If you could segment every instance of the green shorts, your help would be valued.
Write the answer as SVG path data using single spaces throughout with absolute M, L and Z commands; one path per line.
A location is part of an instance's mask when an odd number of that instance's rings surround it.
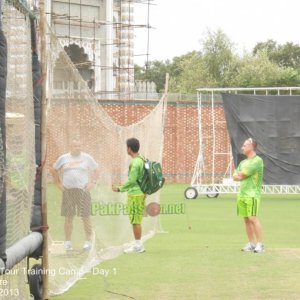
M 244 217 L 255 216 L 257 215 L 259 206 L 260 204 L 260 199 L 256 198 L 239 196 L 237 198 L 237 212 L 238 216 Z
M 139 194 L 141 195 L 128 195 L 127 207 L 128 213 L 130 219 L 130 223 L 133 224 L 141 224 L 143 215 L 144 215 L 145 201 L 145 195 L 143 194 Z

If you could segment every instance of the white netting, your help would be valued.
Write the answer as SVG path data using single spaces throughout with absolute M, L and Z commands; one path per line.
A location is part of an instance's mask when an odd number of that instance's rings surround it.
M 112 118 L 129 120 L 133 103 L 121 102 L 111 106 L 113 112 L 111 117 L 107 112 L 97 101 L 60 45 L 55 36 L 49 30 L 47 43 L 48 47 L 48 80 L 47 142 L 47 156 L 48 178 L 47 191 L 49 234 L 50 238 L 49 249 L 49 260 L 50 292 L 56 294 L 64 292 L 80 278 L 85 273 L 105 259 L 110 259 L 122 253 L 125 245 L 131 243 L 134 239 L 129 218 L 124 209 L 126 202 L 126 193 L 113 193 L 111 187 L 113 183 L 122 183 L 126 181 L 130 159 L 126 151 L 126 139 L 133 137 L 139 139 L 141 146 L 140 153 L 152 160 L 161 161 L 163 144 L 163 126 L 166 100 L 164 96 L 147 116 L 128 126 L 117 125 Z M 50 170 L 60 156 L 69 152 L 71 144 L 74 139 L 79 139 L 81 144 L 80 150 L 91 155 L 100 168 L 96 186 L 90 190 L 92 204 L 90 221 L 92 225 L 92 247 L 90 251 L 83 251 L 82 247 L 88 235 L 89 225 L 84 228 L 81 217 L 75 216 L 73 222 L 73 229 L 70 238 L 73 250 L 65 252 L 64 243 L 66 239 L 65 225 L 65 217 L 61 217 L 62 192 L 53 182 Z M 145 216 L 142 223 L 144 240 L 152 236 L 158 228 L 158 217 Z M 73 166 L 67 165 L 79 179 L 83 172 L 76 167 L 81 163 L 72 161 Z M 159 192 L 146 198 L 146 203 L 153 202 L 159 202 Z M 72 196 L 72 204 L 65 209 L 65 213 L 70 213 L 76 198 L 76 194 Z M 65 166 L 59 165 L 60 176 L 66 176 L 63 170 Z M 70 228 L 67 224 L 68 233 Z
M 34 189 L 35 167 L 35 140 L 34 136 L 35 132 L 33 106 L 33 100 L 31 50 L 30 22 L 28 17 L 18 11 L 6 2 L 3 6 L 3 29 L 7 42 L 7 66 L 8 70 L 7 77 L 6 104 L 6 151 L 7 166 L 6 170 L 7 214 L 6 218 L 7 228 L 7 248 L 11 246 L 17 241 L 26 236 L 30 230 L 30 215 Z M 8 281 L 6 285 L 0 285 L 1 292 L 0 299 L 28 299 L 29 296 L 27 283 L 26 265 L 24 260 L 1 278 Z
M 201 138 L 200 143 L 200 151 L 202 154 L 202 158 L 198 159 L 198 163 L 195 168 L 195 172 L 197 172 L 197 183 L 203 184 L 222 183 L 223 180 L 231 176 L 230 169 L 232 164 L 230 143 L 225 118 L 222 100 L 220 94 L 198 93 L 198 101 L 199 125 Z

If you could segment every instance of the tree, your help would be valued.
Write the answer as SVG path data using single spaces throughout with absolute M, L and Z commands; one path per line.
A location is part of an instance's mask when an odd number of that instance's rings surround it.
M 252 52 L 254 56 L 258 54 L 260 52 L 266 52 L 269 58 L 269 59 L 273 60 L 276 55 L 278 48 L 277 43 L 273 40 L 270 39 L 265 42 L 261 42 L 257 43 L 255 47 L 254 47 Z
M 135 66 L 135 75 L 136 79 L 154 81 L 159 92 L 163 91 L 165 82 L 165 74 L 168 72 L 170 76 L 169 92 L 195 93 L 197 88 L 202 87 L 265 87 L 288 86 L 296 86 L 300 85 L 300 46 L 292 43 L 287 43 L 283 45 L 279 45 L 273 40 L 257 43 L 252 52 L 241 57 L 236 54 L 234 50 L 233 44 L 227 36 L 220 30 L 214 31 L 208 31 L 202 40 L 198 51 L 193 51 L 166 61 L 153 61 L 143 67 Z
M 164 90 L 165 80 L 166 73 L 169 73 L 170 63 L 168 60 L 166 62 L 160 61 L 154 60 L 156 61 L 149 62 L 147 67 L 146 62 L 143 68 L 137 65 L 135 65 L 135 79 L 140 80 L 151 81 L 155 82 L 157 90 L 157 92 L 161 92 Z
M 298 44 L 294 44 L 290 42 L 287 43 L 283 45 L 279 45 L 277 57 L 276 56 L 275 60 L 280 66 L 285 67 L 289 67 L 297 69 L 300 69 L 300 47 Z
M 173 63 L 171 69 L 171 75 L 170 85 L 170 89 L 172 92 L 191 93 L 195 93 L 197 88 L 202 87 L 211 86 L 215 86 L 216 83 L 210 74 L 204 61 L 203 58 L 199 52 L 194 51 L 186 55 L 176 59 Z
M 226 84 L 222 81 L 227 71 L 229 70 L 231 63 L 235 56 L 234 51 L 233 44 L 223 31 L 219 30 L 215 31 L 217 32 L 208 31 L 206 36 L 204 40 L 202 40 L 202 48 L 203 58 L 205 62 L 207 68 L 210 74 L 218 84 L 219 86 L 223 86 Z
M 170 67 L 171 72 L 170 73 L 172 79 L 170 84 L 170 88 L 173 92 L 194 93 L 198 87 L 217 87 L 228 86 L 228 80 L 229 82 L 233 73 L 234 73 L 233 68 L 236 64 L 235 63 L 237 56 L 233 50 L 233 44 L 225 34 L 220 30 L 215 31 L 217 32 L 208 31 L 203 39 L 202 39 L 200 51 L 194 51 L 180 57 L 176 57 Z
M 297 69 L 300 69 L 300 46 L 291 42 L 288 42 L 282 45 L 278 45 L 275 41 L 271 40 L 267 40 L 269 41 L 257 43 L 253 50 L 253 54 L 255 55 L 259 52 L 263 51 L 266 52 L 270 60 L 282 67 L 289 67 Z
M 234 85 L 240 87 L 268 87 L 277 86 L 281 76 L 281 70 L 279 66 L 275 63 L 269 60 L 267 53 L 263 51 L 259 51 L 256 55 L 248 55 L 240 59 L 237 69 L 237 73 L 232 83 Z
M 299 69 L 297 70 L 289 67 L 287 68 L 281 68 L 281 72 L 279 81 L 277 82 L 278 86 L 299 86 L 300 84 L 300 73 Z

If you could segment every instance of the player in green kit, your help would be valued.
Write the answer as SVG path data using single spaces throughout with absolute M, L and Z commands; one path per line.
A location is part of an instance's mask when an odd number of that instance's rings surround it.
M 257 215 L 261 197 L 264 165 L 262 158 L 256 154 L 257 142 L 253 139 L 249 137 L 244 143 L 241 149 L 244 155 L 248 158 L 242 161 L 241 161 L 233 175 L 233 179 L 236 181 L 240 181 L 240 186 L 237 198 L 237 205 L 238 215 L 244 218 L 245 225 L 248 238 L 248 242 L 242 250 L 248 252 L 252 251 L 258 253 L 264 251 L 264 246 L 262 242 L 262 230 L 260 222 Z
M 120 186 L 112 185 L 112 190 L 115 192 L 127 192 L 127 205 L 130 223 L 132 224 L 133 233 L 135 238 L 135 244 L 131 247 L 123 251 L 126 253 L 141 253 L 145 251 L 143 243 L 141 239 L 142 233 L 142 220 L 144 212 L 145 204 L 145 195 L 142 191 L 137 181 L 142 179 L 144 172 L 144 160 L 139 154 L 140 142 L 135 138 L 131 138 L 126 141 L 127 150 L 127 154 L 133 158 L 130 163 L 127 182 Z

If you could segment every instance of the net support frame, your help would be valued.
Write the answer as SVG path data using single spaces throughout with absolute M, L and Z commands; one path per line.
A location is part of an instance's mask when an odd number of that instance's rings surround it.
M 204 148 L 203 137 L 202 111 L 203 103 L 203 95 L 207 94 L 210 95 L 212 122 L 215 122 L 214 114 L 215 106 L 215 97 L 216 93 L 241 93 L 246 92 L 255 95 L 258 93 L 268 95 L 272 92 L 276 92 L 278 95 L 282 95 L 282 91 L 292 96 L 294 92 L 300 91 L 300 87 L 264 87 L 242 88 L 235 87 L 237 88 L 201 88 L 197 89 L 198 111 L 199 133 L 199 152 L 190 186 L 197 190 L 198 194 L 208 195 L 227 194 L 238 193 L 239 184 L 237 184 L 233 181 L 232 176 L 233 168 L 229 165 L 227 168 L 228 174 L 224 172 L 224 178 L 227 178 L 227 182 L 222 184 L 214 182 L 215 166 L 215 158 L 219 153 L 216 152 L 215 139 L 216 138 L 215 131 L 216 131 L 215 124 L 212 124 L 213 130 L 212 154 L 213 167 L 211 171 L 212 177 L 212 182 L 208 184 L 203 184 L 203 178 L 205 167 L 203 153 L 203 146 Z M 300 185 L 263 185 L 263 194 L 300 194 Z M 233 161 L 231 151 L 227 153 L 221 153 L 228 155 L 231 165 Z

